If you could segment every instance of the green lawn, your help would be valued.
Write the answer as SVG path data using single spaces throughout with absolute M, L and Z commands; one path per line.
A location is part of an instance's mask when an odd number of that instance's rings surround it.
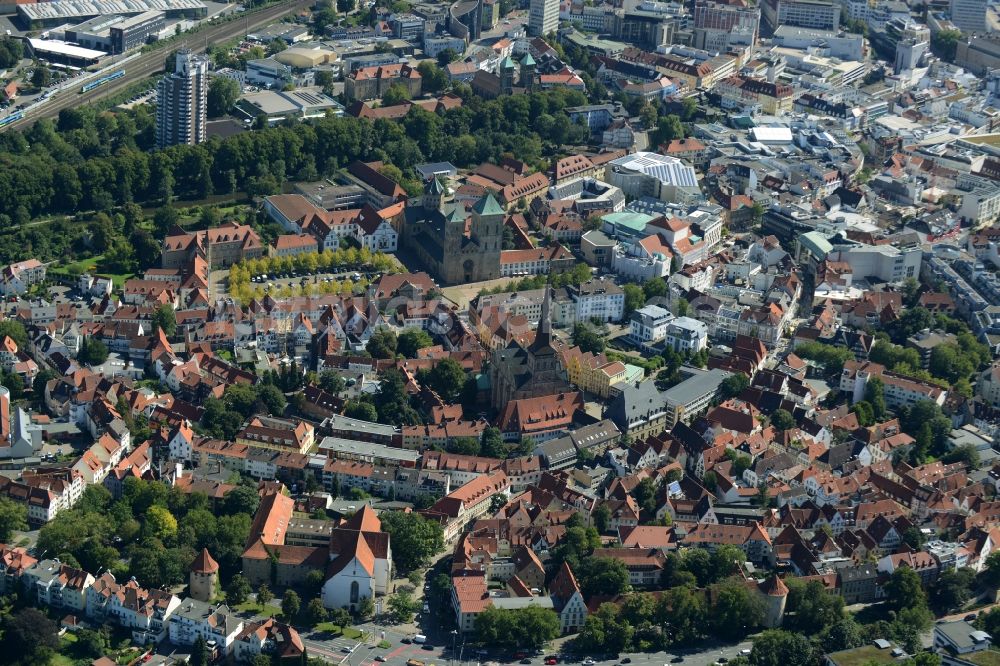
M 271 617 L 281 614 L 281 607 L 271 604 L 264 606 L 254 601 L 250 600 L 236 606 L 235 609 L 240 612 L 251 612 L 260 615 Z
M 1000 651 L 992 649 L 988 649 L 983 651 L 962 655 L 962 658 L 979 666 L 1000 666 Z
M 352 627 L 341 627 L 330 622 L 323 622 L 315 626 L 315 631 L 332 633 L 342 635 L 346 638 L 357 640 L 361 640 L 365 635 L 362 631 Z
M 95 271 L 98 263 L 103 259 L 103 255 L 96 255 L 98 256 L 79 260 L 74 262 L 62 263 L 58 266 L 52 267 L 51 272 L 62 274 L 70 274 L 74 268 L 81 274 L 87 272 Z
M 873 645 L 868 645 L 858 648 L 832 653 L 827 657 L 837 666 L 861 666 L 867 663 L 872 662 L 880 664 L 890 664 L 896 661 L 891 654 L 891 648 L 881 649 Z
M 335 634 L 340 634 L 342 631 L 341 627 L 329 622 L 318 623 L 314 629 L 315 631 L 320 632 Z
M 72 666 L 75 660 L 68 655 L 72 652 L 73 646 L 77 641 L 77 637 L 72 633 L 67 631 L 64 635 L 60 637 L 60 643 L 59 652 L 54 655 L 49 663 L 52 666 Z
M 125 281 L 133 276 L 133 274 L 116 274 L 101 270 L 100 264 L 103 260 L 103 255 L 98 255 L 93 257 L 63 264 L 51 268 L 50 272 L 55 274 L 66 275 L 88 273 L 107 276 L 112 278 L 116 289 L 121 289 Z

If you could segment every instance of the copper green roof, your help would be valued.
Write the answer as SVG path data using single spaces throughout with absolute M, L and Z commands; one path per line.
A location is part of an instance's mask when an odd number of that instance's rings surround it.
M 524 57 L 521 61 L 521 66 L 535 66 L 536 64 L 535 60 L 532 57 L 530 53 L 526 53 Z
M 515 68 L 515 64 L 510 56 L 509 56 L 502 62 L 501 67 L 507 69 L 511 69 Z
M 473 206 L 473 211 L 480 216 L 487 217 L 485 216 L 504 215 L 505 211 L 499 204 L 492 193 L 488 193 Z

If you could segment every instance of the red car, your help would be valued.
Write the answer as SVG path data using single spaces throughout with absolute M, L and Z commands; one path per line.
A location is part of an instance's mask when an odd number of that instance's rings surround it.
M 558 661 L 556 657 L 547 657 L 544 662 L 546 666 L 552 666 L 557 665 Z

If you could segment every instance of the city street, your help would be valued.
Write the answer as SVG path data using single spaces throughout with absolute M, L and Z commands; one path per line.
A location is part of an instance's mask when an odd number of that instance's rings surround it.
M 449 643 L 442 646 L 441 641 L 431 642 L 432 647 L 411 643 L 403 643 L 404 639 L 411 639 L 415 632 L 408 631 L 409 627 L 387 627 L 369 623 L 356 627 L 368 634 L 367 640 L 361 643 L 343 638 L 330 639 L 318 634 L 302 634 L 303 640 L 311 654 L 347 666 L 376 666 L 381 663 L 391 666 L 404 666 L 408 660 L 417 660 L 428 666 L 481 666 L 488 663 L 523 663 L 527 666 L 543 666 L 545 658 L 556 655 L 560 663 L 580 663 L 589 656 L 599 666 L 611 666 L 619 664 L 627 658 L 633 666 L 667 666 L 672 663 L 682 663 L 687 666 L 710 666 L 720 659 L 731 660 L 753 647 L 751 640 L 733 644 L 716 644 L 700 650 L 675 650 L 650 653 L 624 653 L 613 658 L 606 655 L 569 654 L 562 651 L 569 638 L 557 639 L 541 653 L 525 660 L 514 660 L 510 651 L 482 654 L 475 647 L 463 646 L 461 636 L 455 637 L 456 645 L 454 654 Z M 428 626 L 420 630 L 433 637 L 437 627 Z M 376 647 L 382 639 L 391 645 L 387 648 Z M 384 663 L 377 660 L 378 656 L 385 658 Z M 344 648 L 352 648 L 349 655 Z M 428 617 L 428 625 L 434 618 Z M 683 661 L 675 661 L 679 656 Z

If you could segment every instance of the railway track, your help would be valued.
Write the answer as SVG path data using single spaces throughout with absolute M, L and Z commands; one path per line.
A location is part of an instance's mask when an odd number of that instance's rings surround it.
M 262 10 L 250 14 L 243 20 L 233 20 L 217 25 L 210 26 L 172 42 L 169 47 L 154 50 L 141 55 L 124 65 L 125 76 L 84 93 L 79 93 L 80 87 L 74 86 L 52 95 L 47 102 L 26 112 L 24 118 L 9 124 L 0 131 L 12 128 L 26 128 L 39 119 L 57 117 L 60 111 L 89 104 L 112 95 L 138 81 L 163 71 L 167 55 L 175 50 L 186 49 L 196 52 L 202 52 L 211 44 L 225 42 L 311 5 L 313 0 L 298 0 L 289 2 L 284 1 Z

